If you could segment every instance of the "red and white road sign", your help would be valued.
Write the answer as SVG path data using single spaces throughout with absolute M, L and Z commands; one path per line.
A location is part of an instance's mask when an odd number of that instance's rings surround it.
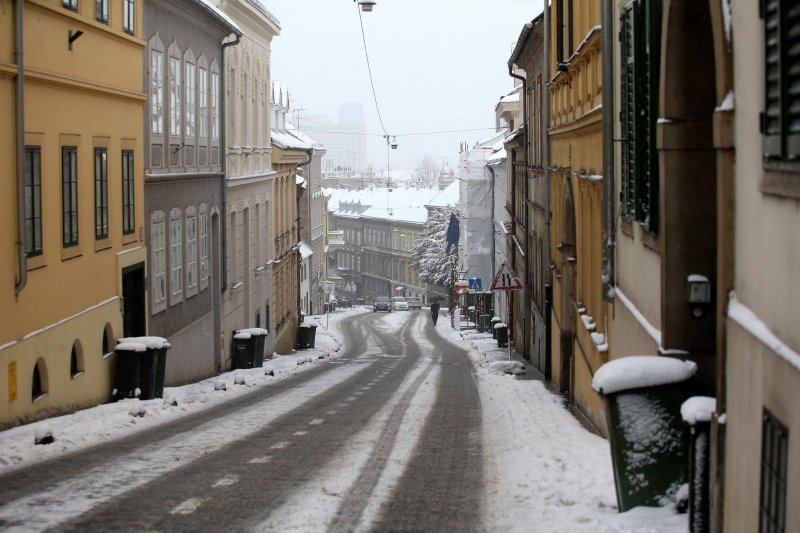
M 501 291 L 518 290 L 523 288 L 522 284 L 518 276 L 507 262 L 503 261 L 495 277 L 491 287 L 491 291 Z

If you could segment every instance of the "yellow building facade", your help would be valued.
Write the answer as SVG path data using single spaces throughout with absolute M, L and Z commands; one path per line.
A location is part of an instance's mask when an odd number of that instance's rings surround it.
M 553 272 L 553 299 L 551 344 L 553 381 L 602 433 L 606 431 L 602 400 L 590 387 L 594 372 L 608 360 L 609 310 L 602 293 L 602 105 L 600 3 L 584 0 L 554 0 L 550 9 L 549 72 L 554 73 L 548 83 L 550 100 L 549 138 L 550 144 L 552 232 L 550 255 Z
M 144 269 L 146 250 L 141 229 L 144 219 L 141 139 L 143 127 L 142 56 L 145 43 L 140 39 L 141 3 L 137 0 L 98 2 L 83 0 L 32 0 L 7 3 L 0 13 L 0 162 L 4 178 L 0 186 L 0 268 L 0 428 L 108 401 L 112 392 L 113 348 L 119 336 L 145 334 Z M 17 191 L 24 187 L 24 259 L 20 261 Z M 19 182 L 16 162 L 17 130 L 23 130 L 25 149 Z M 18 51 L 24 52 L 24 90 L 18 95 Z M 24 95 L 24 114 L 15 113 L 17 98 Z M 22 30 L 23 50 L 19 50 L 14 37 Z M 17 3 L 22 7 L 21 17 L 16 16 Z M 26 279 L 21 279 L 20 267 L 23 263 Z

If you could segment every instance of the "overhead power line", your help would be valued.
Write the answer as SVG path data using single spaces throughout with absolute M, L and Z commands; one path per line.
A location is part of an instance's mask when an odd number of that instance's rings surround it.
M 421 132 L 414 132 L 392 135 L 392 137 L 401 137 L 416 136 L 433 135 L 483 131 L 496 131 L 496 128 L 474 128 L 472 129 L 467 129 L 445 130 Z M 384 134 L 374 133 L 368 133 L 340 131 L 333 131 L 309 128 L 303 128 L 303 132 L 350 135 L 384 137 Z M 292 131 L 296 131 L 296 129 L 292 129 L 286 128 Z
M 380 111 L 376 94 L 374 83 L 367 47 L 360 7 L 357 3 L 356 5 L 356 9 L 358 13 L 361 30 L 362 38 L 371 86 L 377 113 L 383 132 L 383 136 L 389 135 L 388 134 L 384 125 Z

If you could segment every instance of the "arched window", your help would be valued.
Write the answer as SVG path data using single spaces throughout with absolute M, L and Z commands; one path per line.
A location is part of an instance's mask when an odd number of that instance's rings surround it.
M 114 348 L 112 343 L 113 335 L 113 330 L 111 324 L 107 323 L 104 328 L 102 340 L 102 348 L 103 358 L 107 357 L 113 353 Z
M 70 375 L 73 380 L 82 374 L 84 371 L 83 350 L 80 341 L 76 340 L 72 347 L 70 362 Z
M 44 360 L 40 358 L 35 365 L 33 372 L 31 388 L 31 393 L 32 401 L 35 402 L 45 396 L 48 392 L 47 379 L 47 372 Z

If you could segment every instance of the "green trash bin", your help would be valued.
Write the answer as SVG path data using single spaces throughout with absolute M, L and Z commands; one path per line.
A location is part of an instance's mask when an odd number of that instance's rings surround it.
M 486 314 L 479 316 L 478 332 L 482 333 L 489 332 L 492 330 L 493 325 L 491 321 L 492 317 L 493 316 Z
M 500 322 L 493 325 L 498 348 L 503 348 L 508 347 L 508 333 L 507 324 Z
M 491 327 L 491 331 L 493 339 L 497 339 L 497 330 L 495 329 L 495 325 L 503 321 L 498 317 L 496 316 L 493 316 L 490 321 Z
M 231 369 L 247 369 L 255 367 L 257 340 L 259 336 L 251 334 L 248 329 L 234 331 L 233 342 L 231 346 Z
M 315 337 L 318 324 L 312 322 L 300 324 L 298 327 L 297 348 L 300 349 L 307 349 L 315 347 Z
M 608 429 L 619 512 L 625 512 L 637 506 L 658 506 L 688 480 L 688 432 L 681 418 L 681 405 L 691 394 L 689 383 L 698 368 L 695 363 L 662 356 L 632 356 L 616 359 L 605 364 L 595 373 L 592 386 L 603 398 Z
M 240 363 L 248 366 L 234 366 L 234 368 L 257 368 L 263 366 L 264 358 L 264 351 L 266 338 L 269 334 L 268 330 L 257 327 L 252 328 L 247 328 L 236 331 L 234 337 L 234 345 L 237 341 L 236 335 L 240 335 L 238 341 L 242 341 L 242 343 L 248 346 L 240 348 L 248 355 L 241 354 L 238 358 Z M 253 351 L 252 356 L 249 352 L 251 342 Z M 248 340 L 247 335 L 251 335 Z
M 681 415 L 684 422 L 688 425 L 690 432 L 689 461 L 689 532 L 710 532 L 709 522 L 710 506 L 710 476 L 711 422 L 716 410 L 716 399 L 712 397 L 700 396 L 694 396 L 685 401 L 681 407 Z
M 163 397 L 165 379 L 166 351 L 171 347 L 165 338 L 158 337 L 132 337 L 119 339 L 115 348 L 116 356 L 116 364 L 114 386 L 111 399 L 116 400 L 126 398 L 137 398 L 144 400 Z

